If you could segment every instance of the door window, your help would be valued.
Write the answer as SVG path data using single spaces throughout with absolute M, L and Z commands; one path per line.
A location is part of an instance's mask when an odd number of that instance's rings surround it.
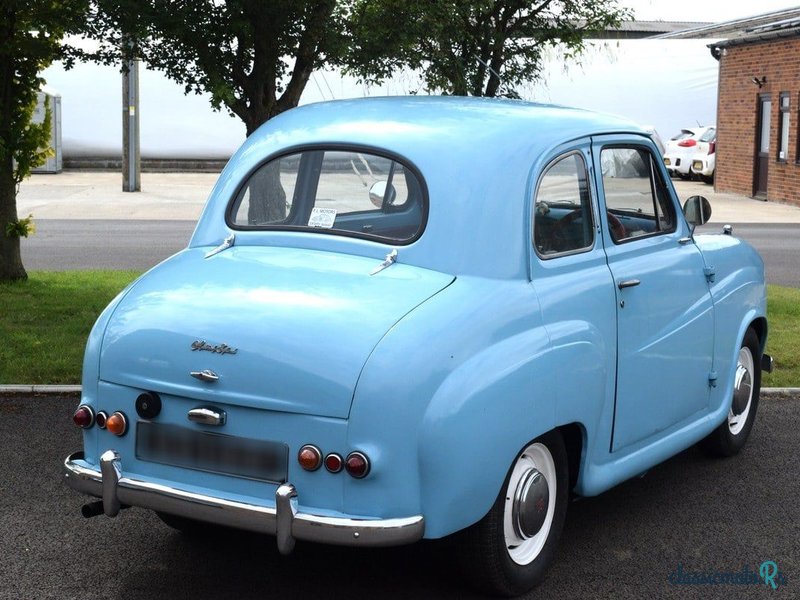
M 651 153 L 642 148 L 620 147 L 606 147 L 601 152 L 602 173 L 609 229 L 613 242 L 618 243 L 645 236 L 674 231 L 676 224 L 675 210 L 655 166 Z

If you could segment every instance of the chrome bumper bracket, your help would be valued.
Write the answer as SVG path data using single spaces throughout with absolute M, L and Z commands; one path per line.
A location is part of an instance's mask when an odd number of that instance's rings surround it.
M 319 515 L 299 511 L 297 489 L 290 483 L 284 483 L 276 489 L 274 508 L 211 496 L 137 479 L 124 474 L 120 454 L 112 449 L 101 454 L 99 471 L 84 461 L 84 452 L 77 452 L 67 457 L 64 463 L 65 483 L 76 491 L 102 499 L 103 513 L 111 518 L 118 515 L 122 507 L 133 506 L 170 513 L 188 518 L 246 530 L 275 535 L 279 551 L 283 554 L 291 553 L 297 539 L 338 545 L 375 547 L 404 545 L 420 540 L 424 534 L 424 518 L 420 515 L 401 518 L 379 519 L 367 519 Z

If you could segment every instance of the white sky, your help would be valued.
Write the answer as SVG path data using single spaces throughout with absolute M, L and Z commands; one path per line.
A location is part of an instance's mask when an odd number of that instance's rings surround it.
M 731 0 L 620 0 L 620 4 L 633 9 L 637 20 L 692 21 L 720 22 L 747 17 L 784 9 L 800 7 L 797 0 L 760 0 L 756 2 Z

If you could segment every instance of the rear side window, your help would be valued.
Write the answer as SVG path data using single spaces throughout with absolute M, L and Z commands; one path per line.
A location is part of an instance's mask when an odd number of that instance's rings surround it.
M 576 152 L 554 161 L 546 170 L 539 183 L 535 200 L 533 221 L 534 225 L 533 240 L 537 253 L 544 258 L 591 249 L 594 243 L 594 233 L 593 218 L 586 166 L 582 156 Z
M 228 215 L 229 224 L 235 229 L 294 229 L 378 239 L 392 243 L 408 243 L 421 235 L 427 213 L 427 200 L 421 178 L 414 169 L 397 159 L 366 152 L 319 149 L 311 149 L 275 158 L 258 168 L 244 184 L 231 205 Z
M 674 231 L 676 224 L 675 211 L 661 179 L 655 169 L 651 154 L 642 148 L 611 147 L 602 149 L 601 160 L 604 192 L 610 233 L 613 241 L 617 243 L 649 235 Z

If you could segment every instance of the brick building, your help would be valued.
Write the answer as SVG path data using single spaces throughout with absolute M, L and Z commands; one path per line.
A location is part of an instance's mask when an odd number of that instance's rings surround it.
M 715 189 L 720 192 L 731 192 L 763 199 L 800 205 L 800 137 L 798 126 L 800 119 L 800 6 L 758 15 L 654 36 L 661 39 L 690 39 L 704 38 L 720 40 L 708 45 L 712 54 L 719 62 Z
M 721 192 L 732 192 L 754 197 L 800 205 L 800 137 L 798 127 L 800 120 L 800 19 L 788 19 L 749 29 L 746 34 L 709 45 L 712 53 L 719 61 L 719 83 L 717 121 L 718 128 L 715 188 Z

